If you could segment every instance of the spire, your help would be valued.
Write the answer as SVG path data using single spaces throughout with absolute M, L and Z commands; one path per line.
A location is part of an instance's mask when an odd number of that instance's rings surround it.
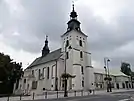
M 70 14 L 71 19 L 73 19 L 77 18 L 77 14 L 74 9 L 74 3 L 73 1 L 72 8 L 73 8 L 71 13 Z
M 74 10 L 74 3 L 73 1 L 72 8 L 73 6 L 73 12 Z
M 74 30 L 81 31 L 80 27 L 80 23 L 77 19 L 77 14 L 74 9 L 74 2 L 72 5 L 72 12 L 70 14 L 70 21 L 66 24 L 68 24 L 67 32 L 68 31 Z
M 48 44 L 48 36 L 46 35 L 45 45 Z
M 47 55 L 50 51 L 48 45 L 48 36 L 46 34 L 45 46 L 43 48 L 42 53 L 42 57 Z

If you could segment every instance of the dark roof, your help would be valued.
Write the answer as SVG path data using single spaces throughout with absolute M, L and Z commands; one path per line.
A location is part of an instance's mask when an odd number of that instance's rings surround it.
M 78 31 L 74 29 L 72 30 L 67 31 L 62 35 L 60 36 L 62 37 L 67 34 L 67 33 L 72 31 L 76 31 L 87 37 L 89 37 L 81 31 Z
M 45 56 L 43 57 L 36 58 L 26 69 L 28 69 L 34 66 L 38 65 L 49 62 L 50 61 L 56 60 L 56 59 L 60 58 L 61 53 L 61 49 L 62 48 L 58 49 L 54 51 L 53 51 Z

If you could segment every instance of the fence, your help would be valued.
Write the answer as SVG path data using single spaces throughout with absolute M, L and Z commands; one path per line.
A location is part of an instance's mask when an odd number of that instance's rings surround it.
M 64 92 L 58 91 L 52 93 L 52 92 L 45 91 L 44 94 L 40 95 L 36 95 L 33 91 L 33 94 L 29 96 L 20 95 L 18 96 L 12 96 L 4 97 L 0 98 L 0 101 L 13 101 L 28 100 L 32 100 L 43 99 L 47 99 L 60 98 L 64 98 Z M 80 90 L 82 91 L 74 91 L 68 92 L 68 97 L 84 96 L 88 96 L 89 95 L 94 94 L 94 90 L 93 92 L 91 91 L 86 91 Z

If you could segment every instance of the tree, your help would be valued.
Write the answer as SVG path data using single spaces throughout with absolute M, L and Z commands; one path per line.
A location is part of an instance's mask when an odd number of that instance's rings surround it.
M 130 64 L 125 62 L 122 62 L 121 65 L 121 72 L 129 76 L 132 76 L 132 72 L 130 66 Z
M 63 73 L 61 76 L 61 78 L 64 78 L 62 79 L 66 78 L 69 79 L 67 78 L 72 78 L 76 77 L 68 73 Z
M 0 82 L 1 80 L 0 87 L 0 94 L 5 94 L 9 93 L 8 94 L 13 92 L 13 87 L 15 82 L 17 82 L 17 86 L 18 84 L 18 82 L 21 77 L 22 75 L 23 77 L 23 69 L 20 67 L 22 67 L 22 63 L 17 63 L 12 60 L 14 59 L 11 59 L 9 55 L 5 55 L 2 53 L 0 53 Z

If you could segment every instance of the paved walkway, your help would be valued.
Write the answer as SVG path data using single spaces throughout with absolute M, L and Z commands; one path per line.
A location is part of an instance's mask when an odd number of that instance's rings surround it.
M 98 90 L 93 93 L 85 92 L 75 92 L 77 93 L 73 92 L 68 93 L 68 97 L 82 96 L 95 95 L 104 95 L 108 94 L 121 92 L 125 92 L 130 91 L 128 92 L 133 91 L 134 91 L 134 89 L 121 89 L 117 90 L 119 89 L 116 89 L 112 90 L 112 92 L 106 92 L 106 90 Z M 63 98 L 64 96 L 64 91 L 63 93 L 59 93 L 57 96 L 57 93 L 53 94 L 44 95 L 34 96 L 33 98 L 33 95 L 29 96 L 24 96 L 20 98 L 20 96 L 14 97 L 9 97 L 9 101 L 19 101 L 21 99 L 22 100 L 26 100 L 41 99 L 51 99 L 59 97 L 57 98 Z M 4 98 L 0 98 L 0 101 L 8 101 L 8 98 L 6 97 L 2 97 Z

